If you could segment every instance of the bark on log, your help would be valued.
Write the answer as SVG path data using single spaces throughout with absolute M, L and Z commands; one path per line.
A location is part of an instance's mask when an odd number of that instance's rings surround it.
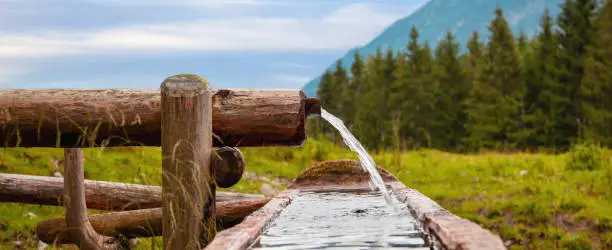
M 140 237 L 149 237 L 162 235 L 162 208 L 152 208 L 139 210 L 101 214 L 89 215 L 89 220 L 95 231 L 103 235 L 111 237 L 127 238 Z M 215 219 L 219 229 L 226 229 L 238 224 L 247 216 L 263 207 L 271 198 L 260 198 L 258 199 L 218 202 L 216 205 L 216 217 Z M 67 233 L 67 227 L 63 218 L 58 218 L 40 222 L 37 226 L 36 232 L 39 239 L 48 244 L 69 244 L 74 243 Z
M 163 233 L 164 249 L 169 250 L 185 249 L 190 250 L 199 250 L 215 237 L 215 187 L 211 161 L 212 153 L 212 92 L 206 80 L 194 75 L 176 75 L 168 78 L 161 84 L 161 131 L 162 165 Z
M 32 90 L 0 90 L 0 146 L 9 147 L 73 147 L 120 146 L 140 145 L 161 146 L 161 115 L 160 104 L 161 98 L 159 89 L 116 89 L 94 90 L 64 89 Z M 218 147 L 223 146 L 243 147 L 254 146 L 272 146 L 277 145 L 294 146 L 301 145 L 306 137 L 305 119 L 308 114 L 320 112 L 320 107 L 314 99 L 308 100 L 302 90 L 260 90 L 238 89 L 220 89 L 215 91 L 213 98 L 213 119 L 214 145 Z
M 154 186 L 142 185 L 99 181 L 85 180 L 85 194 L 87 207 L 91 209 L 108 210 L 130 210 L 162 207 L 161 186 Z M 59 206 L 63 206 L 63 178 L 26 175 L 6 174 L 0 174 L 0 202 L 16 202 L 21 203 Z M 260 198 L 264 197 L 261 195 L 236 193 L 231 192 L 216 191 L 216 200 L 220 202 Z
M 118 247 L 113 244 L 112 238 L 100 235 L 94 230 L 89 221 L 87 214 L 87 208 L 85 202 L 84 171 L 84 167 L 82 149 L 78 148 L 64 149 L 64 152 L 66 165 L 64 189 L 68 191 L 64 194 L 65 204 L 65 222 L 70 237 L 80 249 L 89 250 L 115 249 Z

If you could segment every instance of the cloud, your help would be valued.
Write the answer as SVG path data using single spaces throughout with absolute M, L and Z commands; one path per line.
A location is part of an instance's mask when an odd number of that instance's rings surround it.
M 85 31 L 79 30 L 51 30 L 26 34 L 0 34 L 0 58 L 26 58 L 71 55 L 104 54 L 154 53 L 190 51 L 297 51 L 320 50 L 342 50 L 366 43 L 384 28 L 397 19 L 408 14 L 395 10 L 392 5 L 369 3 L 356 3 L 343 6 L 320 19 L 305 19 L 285 17 L 265 17 L 257 16 L 226 19 L 205 19 L 188 21 L 133 25 Z M 254 4 L 266 2 L 255 0 L 207 0 L 200 3 L 215 3 Z M 104 0 L 103 2 L 124 2 L 117 0 Z M 146 2 L 133 0 L 127 2 L 138 3 Z

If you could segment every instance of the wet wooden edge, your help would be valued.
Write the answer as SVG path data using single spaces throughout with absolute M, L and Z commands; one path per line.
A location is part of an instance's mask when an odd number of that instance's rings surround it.
M 282 211 L 286 207 L 291 203 L 292 199 L 298 190 L 287 189 L 276 196 L 263 207 L 245 218 L 240 224 L 221 232 L 215 236 L 214 240 L 207 245 L 206 250 L 233 250 L 246 249 L 254 243 L 264 231 L 268 228 L 271 223 Z
M 452 250 L 503 250 L 507 249 L 503 243 L 502 239 L 498 236 L 483 228 L 479 225 L 471 221 L 459 217 L 453 214 L 439 205 L 433 200 L 416 190 L 409 188 L 399 181 L 385 183 L 392 188 L 391 189 L 399 201 L 407 205 L 412 212 L 420 221 L 425 229 L 439 241 L 445 249 Z

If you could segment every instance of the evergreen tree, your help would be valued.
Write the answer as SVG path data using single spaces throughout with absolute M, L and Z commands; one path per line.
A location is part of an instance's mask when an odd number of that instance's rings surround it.
M 469 92 L 469 87 L 464 70 L 461 66 L 459 59 L 459 45 L 455 40 L 453 33 L 449 31 L 444 39 L 439 42 L 435 54 L 435 71 L 434 75 L 437 87 L 435 93 L 436 107 L 432 117 L 432 129 L 433 145 L 438 148 L 457 150 L 461 141 L 465 136 L 464 124 L 467 117 L 465 113 L 464 101 Z
M 403 116 L 401 130 L 405 137 L 412 143 L 414 147 L 419 147 L 423 145 L 429 146 L 431 144 L 430 121 L 428 117 L 434 110 L 435 101 L 433 97 L 435 86 L 433 85 L 432 74 L 433 59 L 431 51 L 427 42 L 422 46 L 418 42 L 419 35 L 417 30 L 414 26 L 410 33 L 410 41 L 408 45 L 407 60 L 407 71 L 409 75 L 408 79 L 403 79 L 405 85 L 403 90 L 406 97 L 403 103 L 402 107 L 404 111 L 402 115 Z
M 337 99 L 334 97 L 338 96 L 334 93 L 335 86 L 334 88 L 333 72 L 329 70 L 325 70 L 327 71 L 322 75 L 317 92 L 317 96 L 319 99 L 323 108 L 327 110 L 333 114 L 338 114 L 334 113 L 337 109 L 336 110 Z M 314 130 L 316 133 L 327 134 L 331 134 L 333 130 L 332 131 L 332 127 L 325 123 L 317 122 Z
M 588 54 L 585 64 L 585 76 L 583 80 L 581 92 L 583 100 L 583 107 L 584 115 L 587 126 L 584 132 L 586 139 L 597 141 L 607 146 L 612 146 L 612 45 L 612 1 L 607 1 L 599 14 L 597 35 L 593 44 L 589 47 Z
M 570 100 L 563 89 L 558 82 L 557 57 L 558 52 L 557 43 L 554 36 L 553 21 L 547 9 L 541 19 L 541 30 L 537 37 L 537 42 L 534 49 L 533 57 L 528 65 L 528 78 L 525 97 L 526 114 L 523 119 L 526 124 L 523 134 L 525 144 L 530 147 L 544 147 L 553 148 L 562 147 L 568 144 L 567 137 L 563 137 L 559 130 L 562 126 L 561 122 L 566 115 L 563 110 L 569 105 Z
M 582 83 L 584 76 L 584 65 L 587 52 L 587 47 L 591 45 L 594 37 L 593 31 L 594 29 L 593 16 L 597 4 L 595 0 L 566 0 L 562 5 L 562 10 L 557 19 L 557 24 L 560 29 L 558 33 L 559 51 L 559 71 L 560 75 L 559 82 L 565 91 L 565 95 L 569 97 L 571 101 L 563 110 L 566 115 L 557 131 L 564 138 L 569 138 L 569 143 L 577 141 L 581 135 L 584 122 L 583 106 L 580 92 Z
M 365 81 L 363 86 L 361 102 L 357 106 L 354 130 L 356 137 L 371 150 L 378 149 L 382 146 L 380 130 L 384 127 L 385 121 L 380 119 L 382 114 L 386 113 L 384 105 L 380 106 L 379 102 L 384 98 L 382 90 L 378 85 L 379 82 L 382 77 L 383 59 L 382 51 L 378 49 L 376 55 L 367 58 L 365 66 Z
M 395 82 L 390 86 L 389 100 L 390 122 L 391 129 L 394 139 L 394 143 L 393 147 L 397 150 L 401 149 L 401 144 L 404 139 L 405 133 L 407 131 L 402 131 L 403 120 L 407 118 L 404 108 L 404 104 L 410 97 L 406 91 L 410 75 L 407 63 L 407 53 L 399 52 L 396 57 L 396 63 L 395 70 L 393 73 L 395 77 Z
M 396 60 L 394 50 L 389 47 L 383 59 L 383 61 L 381 72 L 381 76 L 379 80 L 378 86 L 380 94 L 377 104 L 380 109 L 385 111 L 380 113 L 380 118 L 384 123 L 383 127 L 380 128 L 380 132 L 382 137 L 381 140 L 386 149 L 394 144 L 391 120 L 393 119 L 389 111 L 392 110 L 391 104 L 388 97 L 391 95 L 391 88 L 395 85 L 396 79 L 394 72 L 396 69 Z
M 468 50 L 467 59 L 468 63 L 467 64 L 466 70 L 474 79 L 478 71 L 478 67 L 481 62 L 483 55 L 484 46 L 480 41 L 480 37 L 478 32 L 473 32 L 472 36 L 468 39 L 467 46 Z
M 484 46 L 480 41 L 479 32 L 473 32 L 472 36 L 469 38 L 467 43 L 468 53 L 463 57 L 465 61 L 463 65 L 464 65 L 464 70 L 466 74 L 466 84 L 468 84 L 468 89 L 472 90 L 471 89 L 474 83 L 478 77 L 478 73 L 480 72 L 480 67 L 482 63 Z M 465 100 L 464 103 L 465 106 Z
M 350 70 L 352 76 L 350 79 L 350 83 L 349 87 L 351 95 L 344 97 L 347 98 L 351 98 L 350 100 L 352 103 L 351 108 L 345 111 L 349 113 L 345 115 L 351 119 L 353 125 L 355 119 L 358 105 L 362 105 L 363 90 L 365 83 L 365 65 L 363 60 L 360 54 L 355 50 L 354 61 Z
M 333 73 L 333 85 L 334 97 L 336 99 L 331 101 L 336 105 L 333 105 L 334 110 L 327 110 L 340 117 L 349 127 L 352 123 L 352 119 L 353 117 L 348 114 L 352 113 L 354 103 L 353 101 L 352 92 L 349 85 L 349 78 L 347 72 L 344 68 L 342 62 L 338 59 L 335 69 Z
M 336 109 L 334 106 L 334 87 L 333 74 L 330 70 L 326 70 L 326 72 L 322 75 L 317 92 L 317 95 L 323 107 L 331 112 Z
M 483 59 L 484 63 L 473 88 L 469 103 L 467 128 L 469 132 L 468 142 L 474 147 L 505 147 L 514 146 L 516 134 L 520 125 L 520 101 L 522 97 L 523 87 L 520 80 L 520 63 L 514 38 L 503 15 L 503 11 L 498 7 L 496 11 L 496 16 L 489 27 L 491 35 L 486 54 Z

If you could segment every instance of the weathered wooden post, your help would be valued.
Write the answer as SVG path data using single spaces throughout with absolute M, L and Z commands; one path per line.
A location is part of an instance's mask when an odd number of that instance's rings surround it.
M 163 234 L 164 249 L 200 249 L 204 247 L 211 241 L 215 234 L 215 189 L 211 166 L 212 138 L 212 91 L 206 80 L 194 75 L 176 75 L 168 78 L 161 84 L 161 126 L 162 166 Z

